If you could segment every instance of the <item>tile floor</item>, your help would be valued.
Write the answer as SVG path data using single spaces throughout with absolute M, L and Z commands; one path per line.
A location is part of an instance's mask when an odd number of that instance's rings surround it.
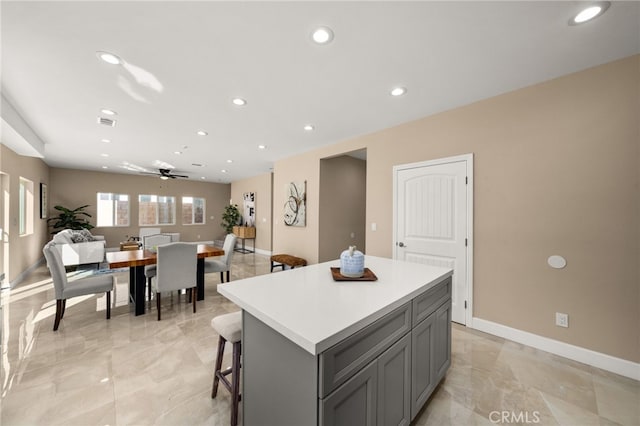
M 229 425 L 229 394 L 222 387 L 215 401 L 209 397 L 217 338 L 209 322 L 216 315 L 237 310 L 236 306 L 216 292 L 219 274 L 207 274 L 206 300 L 198 303 L 196 315 L 192 314 L 189 305 L 163 297 L 163 320 L 157 323 L 154 309 L 147 315 L 136 317 L 130 314 L 127 299 L 128 272 L 117 274 L 116 305 L 108 322 L 104 318 L 104 296 L 70 299 L 58 332 L 52 332 L 55 304 L 52 286 L 46 266 L 36 269 L 18 288 L 3 293 L 0 425 Z M 453 324 L 452 367 L 428 404 L 414 421 L 414 425 L 476 425 L 509 424 L 570 425 L 640 425 L 640 383 L 541 351 Z M 268 257 L 255 254 L 235 254 L 231 280 L 267 273 L 270 269 Z M 229 352 L 225 357 L 225 366 L 231 361 Z

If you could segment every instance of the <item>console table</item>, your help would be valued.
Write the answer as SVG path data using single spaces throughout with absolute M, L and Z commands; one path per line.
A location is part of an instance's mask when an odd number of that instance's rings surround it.
M 451 363 L 451 269 L 430 266 L 370 256 L 366 256 L 365 264 L 378 276 L 378 281 L 334 281 L 329 268 L 339 266 L 338 260 L 218 285 L 218 291 L 243 309 L 243 331 L 242 336 L 243 368 L 243 422 L 244 426 L 291 425 L 347 425 L 410 424 L 446 373 Z
M 238 238 L 242 240 L 242 244 L 241 248 L 234 248 L 234 251 L 242 253 L 255 253 L 255 249 L 256 227 L 233 226 L 233 232 Z M 253 250 L 245 249 L 245 240 L 247 239 L 254 240 L 254 244 Z

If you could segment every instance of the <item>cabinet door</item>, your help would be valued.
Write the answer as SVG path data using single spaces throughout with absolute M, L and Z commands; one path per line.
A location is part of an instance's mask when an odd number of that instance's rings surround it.
M 434 314 L 435 320 L 435 335 L 433 352 L 434 356 L 434 360 L 433 364 L 434 368 L 434 379 L 436 384 L 443 378 L 451 363 L 451 300 L 450 300 L 438 308 Z
M 326 398 L 320 401 L 321 406 L 320 413 L 320 424 L 326 426 L 376 426 L 376 420 L 377 368 L 377 360 L 374 360 L 358 373 L 337 389 Z
M 377 361 L 378 376 L 377 421 L 378 426 L 409 426 L 411 418 L 410 404 L 411 400 L 411 333 L 407 334 L 379 357 Z
M 413 420 L 424 404 L 427 400 L 435 386 L 434 369 L 433 365 L 434 357 L 435 321 L 435 312 L 415 326 L 411 333 L 411 351 L 412 355 L 411 362 L 411 419 Z

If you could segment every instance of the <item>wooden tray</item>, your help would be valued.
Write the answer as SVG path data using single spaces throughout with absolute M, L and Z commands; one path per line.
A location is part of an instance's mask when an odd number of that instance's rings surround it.
M 377 276 L 368 268 L 364 268 L 364 272 L 363 276 L 358 278 L 346 277 L 340 274 L 340 267 L 330 267 L 332 275 L 334 281 L 377 281 Z

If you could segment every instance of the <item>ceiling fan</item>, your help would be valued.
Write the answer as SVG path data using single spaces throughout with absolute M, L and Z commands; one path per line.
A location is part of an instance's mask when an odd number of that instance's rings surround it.
M 163 180 L 179 178 L 187 178 L 190 176 L 178 174 L 173 174 L 171 169 L 162 168 L 158 168 L 159 173 L 149 172 L 140 172 L 143 174 L 157 175 L 158 176 Z

